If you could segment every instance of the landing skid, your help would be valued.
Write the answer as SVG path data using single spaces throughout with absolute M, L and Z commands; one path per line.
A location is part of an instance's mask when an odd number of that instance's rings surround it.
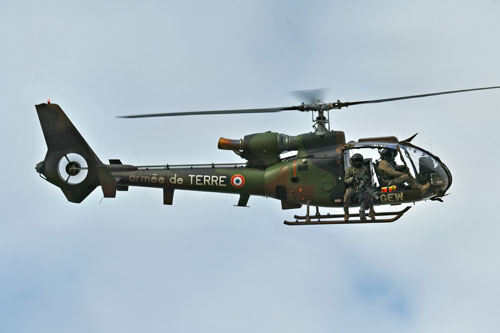
M 375 219 L 371 220 L 369 217 L 364 221 L 360 219 L 359 220 L 360 214 L 350 214 L 350 218 L 347 223 L 344 220 L 344 214 L 331 214 L 323 215 L 319 214 L 318 208 L 315 215 L 309 215 L 309 209 L 307 209 L 307 214 L 304 216 L 294 215 L 295 221 L 284 221 L 284 224 L 289 225 L 315 225 L 338 224 L 380 223 L 388 223 L 396 221 L 404 215 L 411 207 L 410 205 L 402 210 L 393 212 L 383 212 L 375 213 Z M 379 219 L 377 218 L 382 216 L 386 216 L 389 218 Z M 351 219 L 356 216 L 359 219 Z

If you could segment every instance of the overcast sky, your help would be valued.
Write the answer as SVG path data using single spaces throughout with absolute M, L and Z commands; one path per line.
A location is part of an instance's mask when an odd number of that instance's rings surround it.
M 237 139 L 251 133 L 271 130 L 293 135 L 311 131 L 310 114 L 298 113 L 129 120 L 115 119 L 116 115 L 207 109 L 287 106 L 298 102 L 287 92 L 300 89 L 328 88 L 327 100 L 353 101 L 500 84 L 500 2 L 491 0 L 433 1 L 117 1 L 4 1 L 0 2 L 0 72 L 2 171 L 0 226 L 0 332 L 360 332 L 491 332 L 500 330 L 498 315 L 500 292 L 498 196 L 498 135 L 500 90 L 353 107 L 333 113 L 333 128 L 345 130 L 347 140 L 392 134 L 402 139 L 420 133 L 413 142 L 439 155 L 453 173 L 453 184 L 444 203 L 432 202 L 417 203 L 398 223 L 384 225 L 288 227 L 281 223 L 297 211 L 282 211 L 278 200 L 251 197 L 248 208 L 235 207 L 238 196 L 176 191 L 173 206 L 163 206 L 161 190 L 133 188 L 101 203 L 102 193 L 98 188 L 81 205 L 68 203 L 60 190 L 39 178 L 34 168 L 47 151 L 34 106 L 49 99 L 63 108 L 101 159 L 118 158 L 130 164 L 241 162 L 232 152 L 216 150 L 219 136 Z

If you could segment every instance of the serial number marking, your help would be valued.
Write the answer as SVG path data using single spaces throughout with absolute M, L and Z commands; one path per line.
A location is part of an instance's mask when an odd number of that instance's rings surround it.
M 380 201 L 383 202 L 396 202 L 403 201 L 404 199 L 404 193 L 402 192 L 398 193 L 384 193 L 380 194 Z

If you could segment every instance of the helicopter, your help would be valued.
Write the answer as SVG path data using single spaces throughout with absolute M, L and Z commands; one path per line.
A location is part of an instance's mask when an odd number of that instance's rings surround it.
M 108 165 L 102 162 L 59 106 L 49 101 L 35 106 L 48 149 L 44 160 L 38 163 L 35 169 L 42 178 L 60 188 L 69 202 L 80 203 L 97 187 L 101 186 L 104 198 L 115 198 L 117 191 L 127 191 L 132 186 L 162 188 L 164 205 L 173 205 L 174 190 L 189 190 L 237 194 L 240 198 L 235 206 L 246 207 L 251 196 L 263 196 L 279 200 L 283 210 L 306 207 L 306 215 L 295 215 L 293 220 L 283 222 L 287 225 L 312 225 L 356 223 L 385 223 L 397 221 L 412 207 L 407 205 L 403 210 L 384 212 L 374 212 L 370 220 L 366 220 L 362 200 L 355 197 L 347 206 L 362 207 L 359 214 L 350 214 L 357 219 L 347 221 L 344 214 L 321 214 L 318 207 L 341 208 L 345 206 L 344 195 L 348 186 L 345 181 L 346 171 L 351 164 L 351 157 L 356 153 L 362 153 L 364 165 L 368 171 L 369 185 L 374 194 L 373 206 L 392 206 L 429 200 L 442 202 L 452 183 L 451 172 L 438 156 L 411 143 L 417 134 L 403 140 L 393 136 L 365 138 L 346 142 L 344 131 L 330 130 L 330 111 L 352 106 L 500 88 L 500 86 L 493 86 L 369 100 L 325 103 L 318 97 L 320 90 L 297 91 L 306 102 L 292 106 L 270 108 L 198 111 L 129 115 L 117 118 L 137 118 L 234 114 L 248 113 L 253 114 L 296 111 L 312 113 L 314 131 L 294 136 L 270 131 L 250 134 L 236 140 L 221 137 L 218 141 L 218 149 L 232 151 L 247 162 L 241 163 L 231 163 L 143 165 L 124 164 L 118 159 L 110 159 Z M 407 183 L 394 185 L 383 179 L 379 164 L 381 155 L 388 151 L 392 152 L 416 186 Z M 311 214 L 311 207 L 316 207 L 316 212 Z

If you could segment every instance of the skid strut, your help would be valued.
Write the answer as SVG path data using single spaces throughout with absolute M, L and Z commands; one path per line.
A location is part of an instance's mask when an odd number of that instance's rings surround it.
M 323 215 L 319 214 L 318 207 L 316 210 L 316 215 L 310 215 L 308 208 L 305 216 L 294 215 L 295 221 L 284 221 L 284 224 L 289 225 L 316 225 L 333 224 L 376 223 L 388 223 L 393 222 L 397 220 L 403 216 L 411 207 L 410 205 L 402 210 L 393 212 L 383 212 L 375 213 L 375 220 L 370 220 L 369 218 L 365 221 L 358 219 L 351 219 L 347 222 L 344 221 L 344 214 L 329 214 Z M 350 217 L 357 217 L 359 218 L 360 214 L 356 213 L 357 214 L 350 214 Z M 377 218 L 383 216 L 388 218 L 379 219 Z

